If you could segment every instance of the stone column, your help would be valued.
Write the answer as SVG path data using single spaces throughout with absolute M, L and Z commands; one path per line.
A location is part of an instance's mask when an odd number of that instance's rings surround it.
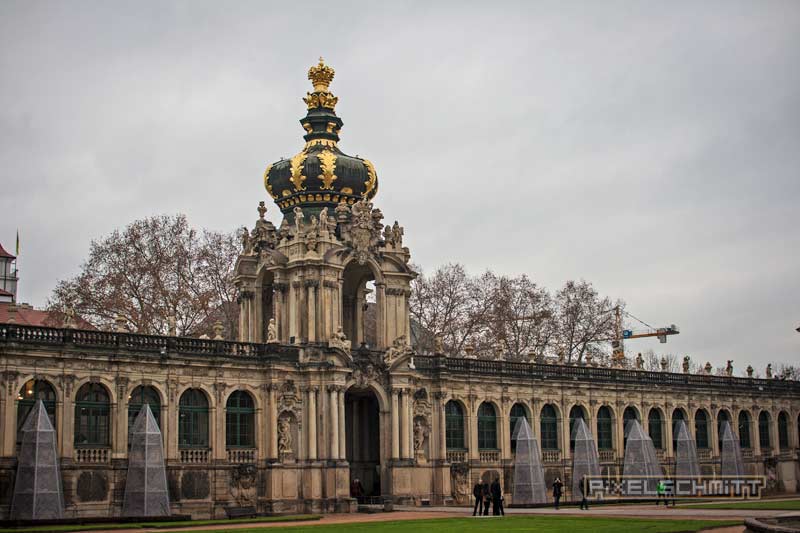
M 336 460 L 339 456 L 339 443 L 338 412 L 338 387 L 334 385 L 328 385 L 329 397 L 329 409 L 330 431 L 329 441 L 330 447 L 330 460 Z
M 675 451 L 673 448 L 673 438 L 672 419 L 670 415 L 668 418 L 666 414 L 664 418 L 665 428 L 664 434 L 666 442 L 665 440 L 664 446 L 666 457 L 671 458 L 675 458 Z M 667 411 L 665 408 L 665 413 Z
M 468 413 L 467 414 L 468 459 L 478 461 L 479 459 L 477 420 L 476 396 L 471 395 L 467 404 Z
M 338 398 L 339 396 L 338 407 L 338 423 L 339 455 L 339 459 L 346 460 L 346 439 L 345 416 L 345 390 L 343 386 L 339 388 Z
M 308 461 L 315 461 L 317 458 L 317 416 L 316 412 L 317 392 L 317 387 L 309 387 L 307 390 L 307 407 L 308 419 L 305 425 L 307 429 L 308 443 L 307 447 L 308 453 Z
M 308 331 L 308 342 L 316 342 L 317 338 L 316 331 L 317 326 L 316 321 L 317 306 L 316 301 L 316 280 L 306 280 L 307 290 L 307 309 Z
M 446 419 L 444 398 L 442 394 L 438 392 L 439 396 L 438 403 L 436 410 L 439 418 L 438 423 L 439 430 L 438 435 L 438 449 L 439 455 L 438 459 L 444 461 L 447 459 L 446 436 Z
M 268 386 L 268 409 L 267 414 L 268 424 L 266 429 L 269 431 L 268 450 L 268 458 L 278 460 L 278 438 L 277 425 L 279 413 L 277 413 L 277 384 L 270 383 Z
M 391 432 L 391 439 L 392 444 L 391 449 L 391 458 L 395 460 L 399 459 L 400 455 L 399 415 L 400 410 L 399 403 L 399 389 L 392 389 L 392 400 L 391 421 L 392 425 Z
M 298 300 L 295 286 L 297 282 L 290 282 L 288 285 L 287 312 L 289 325 L 288 326 L 288 332 L 289 338 L 287 342 L 294 336 L 296 342 L 299 340 L 299 330 L 297 316 Z
M 409 444 L 408 396 L 408 392 L 404 389 L 400 391 L 400 412 L 401 416 L 400 425 L 400 455 L 402 459 L 406 459 L 410 457 Z
M 758 421 L 759 410 L 754 405 L 750 412 L 751 413 L 750 420 L 750 437 L 751 447 L 753 451 L 754 457 L 758 457 L 761 455 L 760 436 Z
M 385 349 L 391 342 L 388 338 L 387 328 L 389 327 L 386 318 L 386 288 L 385 283 L 379 283 L 375 282 L 376 298 L 377 345 L 375 349 Z
M 711 440 L 710 445 L 712 452 L 712 457 L 715 458 L 719 457 L 720 452 L 719 445 L 718 427 L 717 414 L 715 413 L 716 409 L 711 409 L 712 412 L 709 417 L 711 426 L 709 429 L 709 436 Z
M 498 440 L 501 451 L 501 459 L 507 460 L 511 459 L 511 433 L 509 416 L 507 412 L 503 412 L 498 416 L 500 436 Z M 505 406 L 506 402 L 501 402 L 501 405 Z
M 778 418 L 779 410 L 772 409 L 770 412 L 770 430 L 772 450 L 773 451 L 772 455 L 775 456 L 779 455 L 780 451 L 780 446 L 778 430 Z
M 616 451 L 616 455 L 620 460 L 624 459 L 625 450 L 624 445 L 624 422 L 623 418 L 624 406 L 621 412 L 618 407 L 613 414 L 615 415 L 614 422 L 614 428 L 615 438 L 614 447 Z

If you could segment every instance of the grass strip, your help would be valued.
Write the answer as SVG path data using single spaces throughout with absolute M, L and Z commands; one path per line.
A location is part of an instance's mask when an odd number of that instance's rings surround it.
M 0 528 L 0 533 L 65 533 L 83 531 L 94 531 L 147 528 L 154 529 L 166 529 L 200 527 L 214 525 L 227 525 L 241 523 L 251 523 L 256 524 L 265 523 L 305 521 L 312 521 L 322 519 L 321 515 L 310 515 L 293 515 L 247 518 L 182 521 L 171 521 L 115 523 L 65 524 L 22 527 L 18 528 Z

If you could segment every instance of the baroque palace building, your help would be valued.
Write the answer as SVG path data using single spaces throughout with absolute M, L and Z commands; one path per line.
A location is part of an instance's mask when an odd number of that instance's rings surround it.
M 263 201 L 254 228 L 244 234 L 235 273 L 240 305 L 239 340 L 204 339 L 79 329 L 70 315 L 62 328 L 20 323 L 10 311 L 0 329 L 0 518 L 7 518 L 14 485 L 19 427 L 36 399 L 42 399 L 57 432 L 67 516 L 119 516 L 127 468 L 128 431 L 142 404 L 150 404 L 164 439 L 171 504 L 175 513 L 221 517 L 229 507 L 255 507 L 260 512 L 345 512 L 357 509 L 350 487 L 363 487 L 363 502 L 466 504 L 475 480 L 500 475 L 509 501 L 514 454 L 511 431 L 518 417 L 527 418 L 540 445 L 548 483 L 558 474 L 569 488 L 571 465 L 570 420 L 584 418 L 596 439 L 604 475 L 622 471 L 625 420 L 638 419 L 651 437 L 667 474 L 674 464 L 676 421 L 684 420 L 695 438 L 703 472 L 719 472 L 720 425 L 727 420 L 737 432 L 750 473 L 767 475 L 771 491 L 797 491 L 800 412 L 800 383 L 792 381 L 510 361 L 497 352 L 492 359 L 477 359 L 474 354 L 415 353 L 410 344 L 409 295 L 414 274 L 400 224 L 384 225 L 382 212 L 371 203 L 378 190 L 377 172 L 369 160 L 346 155 L 337 147 L 342 121 L 335 113 L 337 98 L 328 90 L 335 71 L 321 62 L 308 71 L 314 90 L 306 95 L 305 146 L 297 155 L 266 167 L 264 186 L 284 216 L 278 229 L 266 219 Z M 375 321 L 364 320 L 369 299 L 375 311 Z

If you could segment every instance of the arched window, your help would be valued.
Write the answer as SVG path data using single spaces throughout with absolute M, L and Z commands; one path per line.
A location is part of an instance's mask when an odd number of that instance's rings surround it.
M 623 447 L 626 448 L 628 435 L 631 426 L 630 423 L 635 420 L 640 421 L 638 412 L 633 406 L 627 406 L 623 413 L 623 426 L 624 438 Z
M 571 408 L 569 413 L 570 435 L 570 451 L 574 451 L 575 443 L 575 436 L 576 426 L 575 422 L 580 419 L 585 421 L 585 415 L 584 411 L 582 407 L 576 405 Z
M 695 416 L 695 433 L 696 449 L 709 449 L 708 426 L 708 418 L 706 412 L 702 409 L 697 409 Z
M 598 450 L 609 450 L 613 449 L 613 433 L 612 414 L 610 408 L 606 406 L 602 406 L 598 411 L 597 416 L 597 438 Z
M 484 402 L 479 406 L 478 415 L 478 448 L 481 450 L 494 450 L 498 448 L 497 443 L 497 426 L 496 413 L 493 405 L 488 402 Z
M 188 389 L 181 396 L 179 403 L 179 448 L 208 448 L 209 442 L 209 405 L 206 396 L 201 389 Z
M 449 400 L 445 406 L 446 437 L 445 437 L 447 449 L 458 450 L 465 450 L 465 441 L 464 436 L 465 430 L 463 409 L 457 401 Z
M 21 444 L 22 436 L 21 429 L 36 401 L 41 400 L 49 417 L 54 429 L 56 428 L 56 394 L 54 388 L 48 381 L 42 380 L 29 380 L 23 386 L 18 395 L 17 420 L 17 444 Z
M 662 418 L 661 413 L 658 409 L 654 408 L 650 410 L 648 417 L 648 432 L 653 444 L 656 449 L 663 449 L 664 445 L 662 434 Z
M 787 413 L 782 411 L 778 416 L 778 430 L 779 450 L 785 450 L 789 448 L 789 422 Z
M 770 427 L 771 417 L 767 411 L 761 411 L 758 418 L 759 438 L 759 442 L 762 452 L 771 450 L 771 444 Z
M 751 448 L 750 427 L 751 422 L 749 414 L 745 411 L 741 411 L 738 418 L 738 432 L 740 444 L 740 448 L 747 449 Z
M 547 450 L 558 450 L 558 441 L 557 416 L 555 408 L 552 405 L 548 404 L 542 407 L 540 423 L 542 449 Z
M 512 452 L 516 450 L 516 436 L 515 432 L 517 427 L 517 424 L 520 419 L 525 418 L 530 425 L 530 421 L 528 418 L 527 411 L 524 405 L 520 403 L 515 403 L 511 408 L 509 420 L 510 420 L 511 442 L 511 446 Z
M 160 419 L 161 411 L 160 396 L 157 390 L 151 386 L 144 386 L 140 385 L 133 390 L 128 399 L 128 428 L 129 436 L 136 418 L 144 405 L 149 405 L 154 418 L 160 429 Z
M 717 416 L 717 424 L 718 444 L 718 448 L 721 452 L 722 448 L 722 442 L 724 435 L 724 423 L 727 422 L 730 426 L 733 432 L 734 428 L 731 421 L 730 415 L 727 410 L 722 409 L 724 410 L 720 410 Z
M 245 391 L 239 390 L 234 392 L 229 396 L 226 407 L 226 447 L 231 448 L 255 448 L 255 407 L 252 397 Z
M 96 383 L 86 383 L 77 392 L 75 405 L 74 436 L 74 445 L 79 446 L 97 446 L 106 447 L 110 445 L 110 402 L 108 393 L 103 385 Z
M 677 445 L 678 435 L 680 423 L 682 420 L 685 424 L 687 421 L 687 417 L 682 409 L 678 408 L 673 411 L 672 418 L 672 428 L 673 440 L 672 445 L 673 453 L 675 453 L 677 449 Z M 687 425 L 687 430 L 689 429 Z

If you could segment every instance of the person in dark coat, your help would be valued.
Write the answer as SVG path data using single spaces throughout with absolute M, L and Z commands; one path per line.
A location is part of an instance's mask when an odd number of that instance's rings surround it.
M 587 488 L 586 484 L 587 484 L 586 476 L 582 476 L 579 487 L 581 498 L 580 510 L 588 510 L 588 501 L 586 496 Z
M 488 516 L 489 512 L 489 508 L 491 500 L 491 495 L 490 486 L 488 482 L 484 482 L 482 485 L 482 496 L 484 504 L 483 511 L 483 516 Z
M 554 502 L 554 506 L 557 511 L 559 508 L 559 501 L 562 495 L 563 484 L 558 476 L 555 480 L 552 486 Z
M 502 492 L 498 477 L 492 483 L 490 488 L 493 507 L 492 512 L 493 516 L 500 516 Z
M 473 494 L 475 501 L 473 512 L 473 516 L 480 515 L 483 509 L 483 489 L 480 481 L 477 481 L 473 488 Z

